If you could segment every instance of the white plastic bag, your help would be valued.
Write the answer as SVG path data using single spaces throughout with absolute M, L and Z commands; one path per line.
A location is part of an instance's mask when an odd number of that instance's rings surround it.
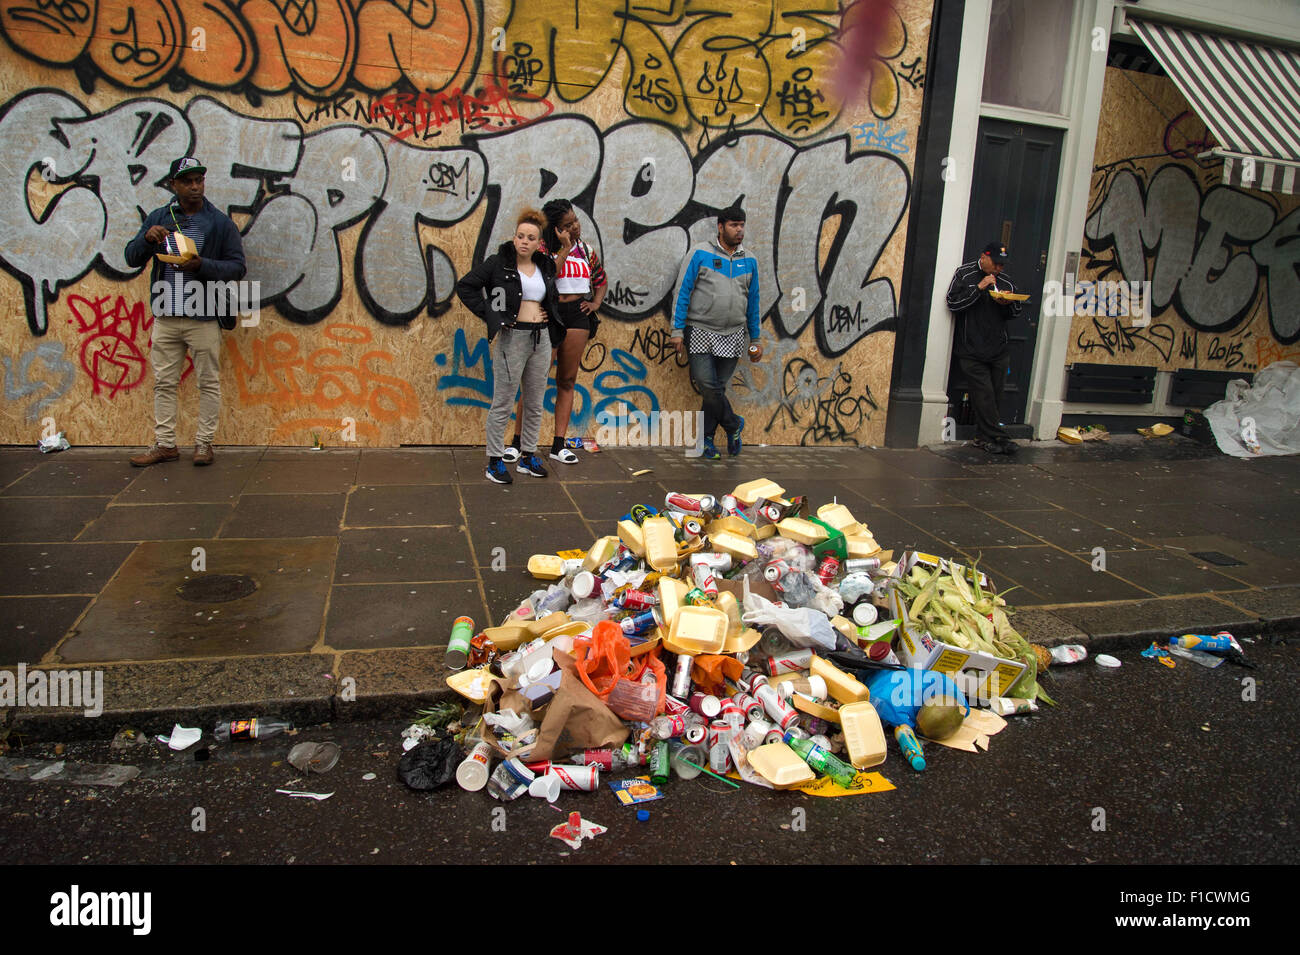
M 792 644 L 801 649 L 816 648 L 834 651 L 836 644 L 836 633 L 825 614 L 808 607 L 796 609 L 787 607 L 777 607 L 770 601 L 756 594 L 750 593 L 747 578 L 744 587 L 744 613 L 741 620 L 748 624 L 774 625 Z

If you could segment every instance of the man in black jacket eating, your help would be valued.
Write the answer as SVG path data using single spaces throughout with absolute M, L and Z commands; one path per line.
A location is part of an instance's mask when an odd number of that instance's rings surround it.
M 1000 422 L 999 408 L 1009 364 L 1007 323 L 1021 314 L 1021 302 L 1002 298 L 1016 293 L 1015 285 L 1002 273 L 1008 254 L 1004 245 L 995 241 L 984 247 L 977 261 L 961 265 L 956 271 L 947 294 L 947 306 L 955 313 L 957 323 L 954 352 L 968 392 L 976 420 L 977 436 L 974 443 L 990 454 L 1011 454 L 1016 448 Z

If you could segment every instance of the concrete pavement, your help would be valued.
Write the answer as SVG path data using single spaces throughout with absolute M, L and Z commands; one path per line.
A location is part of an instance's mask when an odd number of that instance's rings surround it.
M 921 450 L 747 447 L 739 458 L 710 462 L 684 457 L 680 449 L 622 448 L 584 456 L 577 466 L 556 465 L 546 481 L 519 475 L 509 488 L 486 482 L 480 448 L 328 449 L 218 448 L 215 466 L 194 469 L 184 448 L 181 461 L 138 471 L 126 462 L 137 449 L 88 448 L 47 455 L 25 448 L 0 449 L 0 665 L 103 671 L 103 716 L 39 705 L 0 709 L 0 727 L 33 736 L 104 737 L 128 721 L 150 730 L 257 714 L 285 714 L 299 723 L 408 716 L 415 707 L 446 695 L 442 654 L 454 617 L 467 613 L 481 626 L 499 621 L 536 586 L 524 569 L 532 553 L 587 547 L 635 503 L 659 504 L 668 490 L 724 493 L 742 481 L 767 476 L 818 505 L 838 497 L 894 553 L 913 547 L 970 562 L 976 558 L 1021 613 L 1016 626 L 1034 642 L 1085 641 L 1096 650 L 1149 641 L 1155 635 L 1227 628 L 1240 635 L 1280 632 L 1300 622 L 1300 458 L 1239 461 L 1175 435 L 1151 440 L 1116 434 L 1109 443 L 1025 445 L 1015 458 L 993 457 L 962 443 Z

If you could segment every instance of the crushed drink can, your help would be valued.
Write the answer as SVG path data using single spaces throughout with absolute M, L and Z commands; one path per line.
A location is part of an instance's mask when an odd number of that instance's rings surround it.
M 713 601 L 706 592 L 697 587 L 693 587 L 687 593 L 684 599 L 686 604 L 693 606 L 713 606 Z
M 664 704 L 665 712 L 669 714 L 675 714 L 680 715 L 690 712 L 687 704 L 682 700 L 677 697 L 681 696 L 685 696 L 686 694 L 669 693 L 665 695 Z
M 718 593 L 718 586 L 712 570 L 707 564 L 700 562 L 692 562 L 692 568 L 693 576 L 697 587 L 710 597 L 716 597 Z
M 776 656 L 769 656 L 765 658 L 768 674 L 773 676 L 781 674 L 801 671 L 809 668 L 814 654 L 811 649 L 799 650 L 795 649 Z
M 691 670 L 693 662 L 692 657 L 681 653 L 677 658 L 671 690 L 672 696 L 679 697 L 687 696 L 690 692 L 691 684 Z
M 839 571 L 840 567 L 840 562 L 833 555 L 826 555 L 819 565 L 816 572 L 817 576 L 825 586 L 829 586 L 831 582 Z

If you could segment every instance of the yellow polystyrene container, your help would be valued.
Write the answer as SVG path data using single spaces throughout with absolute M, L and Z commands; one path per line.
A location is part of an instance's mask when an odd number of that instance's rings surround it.
M 556 580 L 564 576 L 564 560 L 555 554 L 537 554 L 530 557 L 527 567 L 528 572 L 536 578 L 547 580 Z
M 754 536 L 756 540 L 763 540 L 777 535 L 777 526 L 773 524 L 767 524 L 756 527 Z
M 863 534 L 846 537 L 846 555 L 851 559 L 873 557 L 881 551 L 880 544 L 869 534 Z
M 705 532 L 710 538 L 717 533 L 726 532 L 731 532 L 741 536 L 753 537 L 756 529 L 753 523 L 735 515 L 726 515 L 710 522 L 705 528 Z
M 822 677 L 826 684 L 830 696 L 842 704 L 869 700 L 870 696 L 869 689 L 854 677 L 844 672 L 822 657 L 814 655 L 809 668 L 811 674 Z
M 836 503 L 821 505 L 817 511 L 818 518 L 848 536 L 854 535 L 864 530 L 861 524 L 855 519 L 846 505 Z
M 659 601 L 659 607 L 664 627 L 671 628 L 673 621 L 678 610 L 685 605 L 685 598 L 689 588 L 682 582 L 672 577 L 662 576 L 656 586 L 656 591 Z
M 807 545 L 813 545 L 824 541 L 827 537 L 827 533 L 824 528 L 800 518 L 785 518 L 776 525 L 778 531 L 782 537 Z
M 856 641 L 857 634 L 856 629 L 856 624 L 841 615 L 835 615 L 830 621 L 833 627 L 851 641 Z
M 867 701 L 843 705 L 839 710 L 840 720 L 851 765 L 858 769 L 866 769 L 883 763 L 887 755 L 886 737 L 876 709 Z
M 714 608 L 690 605 L 681 607 L 675 615 L 668 637 L 663 643 L 675 653 L 698 654 L 718 653 L 725 643 L 729 620 L 724 612 Z
M 617 536 L 604 536 L 594 542 L 583 562 L 583 571 L 592 572 L 611 559 L 618 550 L 619 540 Z
M 783 495 L 785 488 L 765 478 L 761 478 L 739 485 L 733 490 L 732 494 L 739 501 L 747 506 L 751 505 L 760 498 L 771 499 Z
M 638 558 L 645 558 L 645 551 L 643 535 L 641 526 L 630 520 L 621 520 L 617 524 L 619 540 Z
M 739 633 L 743 628 L 739 603 L 733 594 L 726 591 L 721 591 L 715 601 L 718 608 L 726 614 L 729 620 L 728 637 Z
M 677 550 L 673 526 L 666 518 L 653 517 L 647 519 L 642 526 L 642 533 L 645 549 L 646 560 L 655 571 L 667 572 L 675 569 L 678 561 Z
M 736 560 L 742 561 L 754 559 L 758 556 L 756 547 L 753 539 L 726 530 L 716 535 L 711 535 L 710 540 L 715 551 L 728 553 Z
M 808 765 L 793 749 L 783 742 L 776 742 L 757 747 L 746 754 L 749 765 L 761 776 L 769 782 L 777 789 L 791 789 L 816 780 L 816 775 Z
M 732 634 L 727 637 L 721 652 L 730 654 L 749 651 L 761 638 L 761 634 L 758 630 L 751 628 L 745 628 L 738 633 Z

